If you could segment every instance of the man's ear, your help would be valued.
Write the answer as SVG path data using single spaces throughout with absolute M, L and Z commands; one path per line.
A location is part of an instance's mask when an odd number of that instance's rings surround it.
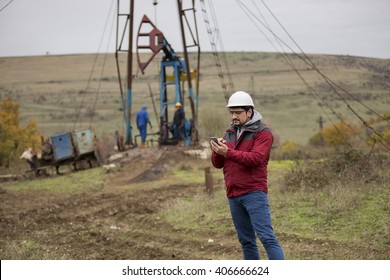
M 253 109 L 251 108 L 249 108 L 247 112 L 248 114 L 249 112 L 249 117 L 252 117 L 253 113 Z

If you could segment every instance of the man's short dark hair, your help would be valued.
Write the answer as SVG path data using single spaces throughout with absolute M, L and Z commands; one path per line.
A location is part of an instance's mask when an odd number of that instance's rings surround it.
M 242 107 L 246 112 L 250 109 L 252 109 L 252 113 L 250 117 L 251 119 L 253 117 L 254 113 L 254 107 L 250 106 L 244 106 L 246 107 Z

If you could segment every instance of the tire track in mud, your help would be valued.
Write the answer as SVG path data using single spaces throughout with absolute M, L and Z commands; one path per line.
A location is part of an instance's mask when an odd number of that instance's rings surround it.
M 200 259 L 219 258 L 224 255 L 231 255 L 231 248 L 224 248 L 216 244 L 207 244 L 208 236 L 194 236 L 190 233 L 178 231 L 171 225 L 159 219 L 157 214 L 165 203 L 180 197 L 196 195 L 203 186 L 197 185 L 175 185 L 157 189 L 145 190 L 108 189 L 101 193 L 84 192 L 66 197 L 56 194 L 41 196 L 35 194 L 31 197 L 27 194 L 5 194 L 4 200 L 13 201 L 23 201 L 24 207 L 21 203 L 16 207 L 10 203 L 1 203 L 0 233 L 4 240 L 21 240 L 33 237 L 40 246 L 46 247 L 48 251 L 61 252 L 60 255 L 67 259 Z

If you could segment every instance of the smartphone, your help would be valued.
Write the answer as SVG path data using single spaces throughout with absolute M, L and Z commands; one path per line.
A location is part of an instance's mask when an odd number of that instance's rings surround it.
M 210 137 L 210 141 L 211 140 L 217 143 L 218 145 L 219 143 L 218 138 L 216 137 Z

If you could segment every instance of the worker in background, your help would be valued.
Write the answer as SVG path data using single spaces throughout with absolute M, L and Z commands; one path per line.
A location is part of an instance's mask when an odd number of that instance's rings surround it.
M 137 127 L 140 133 L 141 139 L 141 143 L 140 147 L 143 148 L 147 147 L 146 146 L 147 128 L 147 124 L 149 124 L 151 129 L 152 129 L 152 125 L 150 121 L 148 112 L 147 111 L 147 105 L 142 105 L 141 109 L 137 114 L 136 121 Z
M 38 165 L 38 161 L 36 153 L 35 153 L 31 147 L 27 149 L 22 153 L 20 159 L 25 159 L 28 163 L 30 166 L 31 170 L 35 171 L 38 173 L 37 169 Z
M 115 133 L 116 142 L 118 151 L 123 151 L 125 150 L 124 145 L 124 140 L 122 135 L 116 130 Z
M 244 259 L 261 259 L 256 242 L 256 235 L 258 236 L 265 249 L 269 259 L 284 260 L 284 253 L 274 233 L 271 223 L 270 207 L 268 202 L 267 167 L 273 142 L 273 136 L 271 130 L 263 123 L 261 114 L 256 110 L 251 96 L 246 92 L 238 91 L 229 98 L 227 107 L 231 116 L 231 126 L 226 131 L 224 137 L 210 143 L 213 151 L 212 156 L 212 164 L 217 168 L 223 168 L 227 195 L 232 218 L 243 253 Z
M 179 148 L 184 146 L 185 122 L 185 114 L 182 108 L 182 104 L 178 101 L 175 106 L 176 106 L 176 110 L 174 116 L 173 122 L 174 130 L 174 138 L 178 143 Z

